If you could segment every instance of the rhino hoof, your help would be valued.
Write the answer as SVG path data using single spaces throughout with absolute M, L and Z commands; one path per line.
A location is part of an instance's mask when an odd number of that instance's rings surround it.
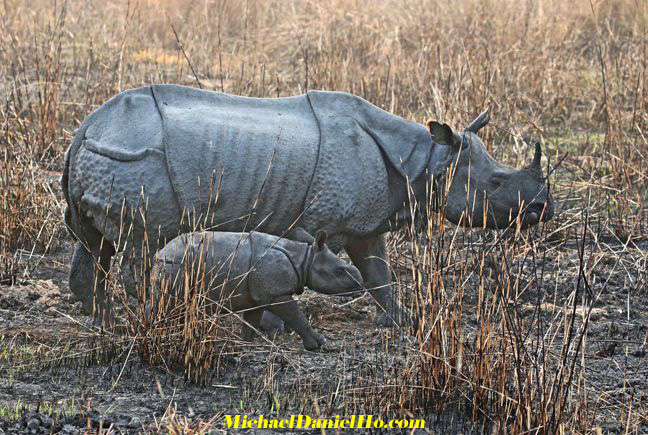
M 404 326 L 411 322 L 407 313 L 401 310 L 396 313 L 389 315 L 385 311 L 379 310 L 381 311 L 377 312 L 374 318 L 374 322 L 379 326 L 384 327 L 391 327 Z
M 313 333 L 315 334 L 307 340 L 304 340 L 303 344 L 305 349 L 309 351 L 325 350 L 327 343 L 326 339 L 321 335 L 317 333 Z
M 332 353 L 337 353 L 341 351 L 342 349 L 341 345 L 338 343 L 326 341 L 320 348 L 319 350 L 323 352 Z

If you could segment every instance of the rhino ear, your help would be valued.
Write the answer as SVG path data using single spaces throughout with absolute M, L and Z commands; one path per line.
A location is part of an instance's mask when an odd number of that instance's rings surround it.
M 449 146 L 436 143 L 434 146 L 430 156 L 427 169 L 429 176 L 435 178 L 440 176 L 452 163 L 456 158 L 459 151 L 459 148 L 455 146 Z
M 316 250 L 321 250 L 324 246 L 326 242 L 327 238 L 327 232 L 324 230 L 318 230 L 316 233 L 314 246 Z
M 490 103 L 485 110 L 476 118 L 471 123 L 465 130 L 472 132 L 476 134 L 480 129 L 487 125 L 490 119 L 490 114 L 491 108 Z
M 453 146 L 457 144 L 457 136 L 447 124 L 441 124 L 435 121 L 428 121 L 426 124 L 429 130 L 432 137 L 433 142 L 437 144 L 445 145 L 449 146 Z

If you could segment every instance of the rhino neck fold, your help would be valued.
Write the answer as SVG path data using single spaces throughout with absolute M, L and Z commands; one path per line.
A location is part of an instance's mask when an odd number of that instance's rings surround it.
M 309 244 L 308 243 L 304 259 L 301 266 L 301 274 L 300 287 L 302 289 L 310 284 L 310 274 L 312 265 L 314 258 L 313 245 Z
M 312 245 L 304 243 L 297 243 L 300 245 L 307 245 L 301 261 L 296 261 L 293 253 L 280 246 L 274 245 L 272 249 L 282 252 L 289 261 L 295 273 L 297 281 L 295 292 L 295 294 L 302 294 L 310 279 L 310 269 L 313 263 L 314 255 Z

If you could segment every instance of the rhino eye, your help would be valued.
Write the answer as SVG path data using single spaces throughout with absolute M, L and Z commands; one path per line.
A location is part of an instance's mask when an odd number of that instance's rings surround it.
M 503 176 L 497 175 L 493 175 L 489 181 L 492 187 L 495 188 L 499 188 L 504 184 L 505 180 Z
M 342 276 L 346 274 L 346 272 L 344 268 L 337 268 L 335 273 L 336 273 L 337 276 Z

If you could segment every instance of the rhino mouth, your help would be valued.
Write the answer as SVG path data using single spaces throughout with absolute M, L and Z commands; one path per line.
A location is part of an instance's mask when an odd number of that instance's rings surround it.
M 541 220 L 546 221 L 550 218 L 549 214 L 550 212 L 548 208 L 545 203 L 536 202 L 530 204 L 523 209 L 521 215 L 523 223 L 526 226 L 537 224 Z

